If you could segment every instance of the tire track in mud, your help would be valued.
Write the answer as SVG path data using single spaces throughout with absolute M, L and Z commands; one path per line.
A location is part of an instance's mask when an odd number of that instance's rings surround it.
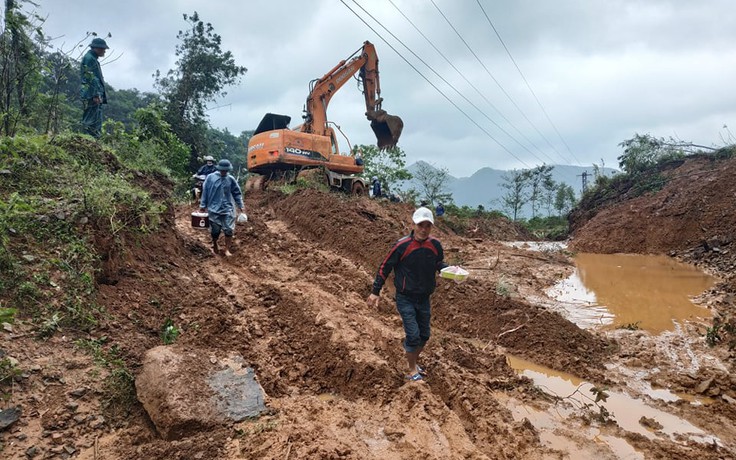
M 381 399 L 400 383 L 391 367 L 375 350 L 385 353 L 388 347 L 370 338 L 380 326 L 375 322 L 364 330 L 357 327 L 359 322 L 345 314 L 346 308 L 360 316 L 359 308 L 365 308 L 364 301 L 348 287 L 355 284 L 349 279 L 359 277 L 353 270 L 346 276 L 325 272 L 325 268 L 349 268 L 350 263 L 322 251 L 315 252 L 299 241 L 278 221 L 267 223 L 274 228 L 261 228 L 259 241 L 269 241 L 269 251 L 261 254 L 257 264 L 251 264 L 253 257 L 243 256 L 258 252 L 258 240 L 239 240 L 237 255 L 227 260 L 219 257 L 208 258 L 201 268 L 215 283 L 228 292 L 233 302 L 240 307 L 236 318 L 244 337 L 236 349 L 258 370 L 259 379 L 267 393 L 277 398 L 297 391 L 314 394 L 333 393 L 349 398 L 369 397 Z M 337 297 L 325 289 L 330 287 L 345 295 Z
M 518 380 L 500 355 L 487 358 L 465 349 L 469 345 L 441 330 L 435 330 L 435 345 L 427 352 L 426 362 L 434 376 L 419 384 L 405 384 L 400 342 L 403 337 L 399 319 L 391 309 L 371 310 L 364 301 L 372 276 L 353 261 L 303 242 L 281 221 L 272 218 L 259 228 L 258 238 L 237 240 L 237 254 L 229 260 L 211 256 L 203 261 L 201 271 L 229 295 L 237 310 L 235 330 L 242 336 L 234 347 L 256 370 L 260 382 L 272 400 L 271 405 L 280 410 L 279 418 L 294 450 L 313 458 L 335 452 L 361 452 L 356 458 L 403 458 L 435 452 L 424 458 L 446 458 L 448 451 L 476 458 L 533 458 L 518 452 L 532 453 L 539 448 L 533 430 L 514 422 L 510 414 L 491 396 L 495 388 L 517 385 Z M 300 437 L 300 415 L 310 419 L 333 420 L 340 434 L 336 434 L 335 427 L 311 426 L 310 439 Z M 253 439 L 244 449 L 253 454 L 262 453 L 259 441 Z M 316 441 L 327 449 L 310 452 Z M 203 238 L 185 229 L 185 238 Z M 409 419 L 417 421 L 409 430 L 406 425 Z M 264 436 L 262 443 L 272 442 L 272 436 Z M 331 406 L 341 407 L 345 410 L 335 413 Z M 321 398 L 336 398 L 325 405 Z M 495 375 L 503 376 L 500 384 Z

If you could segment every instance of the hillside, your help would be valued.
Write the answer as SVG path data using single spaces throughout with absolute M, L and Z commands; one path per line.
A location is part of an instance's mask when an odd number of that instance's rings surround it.
M 376 268 L 393 242 L 408 231 L 412 206 L 305 189 L 286 195 L 274 190 L 246 195 L 249 222 L 237 228 L 235 256 L 228 259 L 210 254 L 207 233 L 190 226 L 192 206 L 174 203 L 168 180 L 126 169 L 109 150 L 74 139 L 46 148 L 18 144 L 0 151 L 3 204 L 14 201 L 16 213 L 32 221 L 28 226 L 8 225 L 9 207 L 2 207 L 4 260 L 13 263 L 16 279 L 3 272 L 2 306 L 19 306 L 15 322 L 4 329 L 0 353 L 8 379 L 0 379 L 6 408 L 20 411 L 13 421 L 0 427 L 2 454 L 8 458 L 153 459 L 366 459 L 459 458 L 553 459 L 574 453 L 582 458 L 620 459 L 623 445 L 647 458 L 716 459 L 736 456 L 736 411 L 733 374 L 721 365 L 704 365 L 685 376 L 677 364 L 654 354 L 658 340 L 637 332 L 583 330 L 554 311 L 542 298 L 544 290 L 573 271 L 569 254 L 558 251 L 534 253 L 499 243 L 519 236 L 508 222 L 483 222 L 465 237 L 439 222 L 435 234 L 444 244 L 448 261 L 471 268 L 471 278 L 463 285 L 440 279 L 433 301 L 433 335 L 423 360 L 430 376 L 421 383 L 404 381 L 401 324 L 393 306 L 390 282 L 377 310 L 365 304 Z M 565 395 L 554 395 L 510 367 L 508 357 L 516 357 L 645 399 L 647 393 L 629 384 L 632 378 L 623 366 L 658 367 L 657 383 L 694 398 L 708 390 L 712 405 L 649 403 L 700 427 L 720 441 L 711 443 L 684 435 L 640 435 L 601 419 L 598 406 L 572 407 Z M 266 410 L 259 416 L 236 420 L 221 417 L 211 384 L 214 374 L 251 368 L 263 391 Z M 88 186 L 75 186 L 63 180 L 72 168 L 88 168 L 116 188 L 107 220 L 93 218 Z M 40 197 L 31 211 L 11 198 L 29 164 L 48 181 L 71 191 L 68 195 L 35 178 L 25 193 Z M 84 299 L 90 321 L 63 322 L 47 327 L 55 309 L 66 317 L 73 300 Z M 156 405 L 144 389 L 156 351 L 162 357 L 157 391 L 170 393 Z M 540 411 L 564 409 L 573 415 L 546 428 L 534 424 Z M 687 348 L 693 355 L 727 357 L 726 349 L 709 350 L 694 331 Z M 73 293 L 71 274 L 84 279 L 95 276 Z M 95 271 L 82 270 L 87 260 L 98 265 Z M 112 183 L 123 177 L 131 189 Z M 114 203 L 128 203 L 125 214 Z M 39 232 L 53 224 L 55 232 Z

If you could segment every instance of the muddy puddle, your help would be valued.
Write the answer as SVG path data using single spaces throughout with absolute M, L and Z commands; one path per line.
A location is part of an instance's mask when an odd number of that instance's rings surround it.
M 580 326 L 587 328 L 595 327 L 641 329 L 654 334 L 673 330 L 678 322 L 708 319 L 711 315 L 709 310 L 694 304 L 691 298 L 702 293 L 714 284 L 715 279 L 693 267 L 664 256 L 616 254 L 593 254 L 579 253 L 574 258 L 576 269 L 570 277 L 562 280 L 546 291 L 547 295 L 562 304 L 568 318 Z
M 516 372 L 529 378 L 544 392 L 560 399 L 546 410 L 529 406 L 506 396 L 499 396 L 517 420 L 528 419 L 539 432 L 542 442 L 548 447 L 567 452 L 570 459 L 585 458 L 602 454 L 601 449 L 617 458 L 644 459 L 643 455 L 637 451 L 617 433 L 614 425 L 600 424 L 606 418 L 616 422 L 619 427 L 627 432 L 636 433 L 651 439 L 666 439 L 681 443 L 691 441 L 707 444 L 715 443 L 722 444 L 721 440 L 683 419 L 653 407 L 643 400 L 634 398 L 621 391 L 604 390 L 608 398 L 597 402 L 593 384 L 584 381 L 570 374 L 559 372 L 507 354 L 507 362 Z M 662 389 L 655 390 L 650 387 L 644 394 L 654 400 L 675 401 L 681 398 L 677 395 Z M 581 422 L 581 417 L 593 418 L 598 422 L 587 426 Z M 699 400 L 691 404 L 701 404 Z

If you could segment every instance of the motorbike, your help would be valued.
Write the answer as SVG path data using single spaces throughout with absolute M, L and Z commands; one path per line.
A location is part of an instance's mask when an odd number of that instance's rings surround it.
M 202 192 L 203 184 L 206 178 L 206 175 L 196 175 L 196 174 L 191 177 L 195 181 L 192 190 L 191 188 L 192 197 L 193 201 L 198 202 L 201 197 Z

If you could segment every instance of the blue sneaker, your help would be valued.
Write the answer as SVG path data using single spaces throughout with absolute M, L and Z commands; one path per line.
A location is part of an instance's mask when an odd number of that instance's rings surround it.
M 410 376 L 408 376 L 405 378 L 409 381 L 419 381 L 423 380 L 423 376 L 419 373 L 418 372 Z

